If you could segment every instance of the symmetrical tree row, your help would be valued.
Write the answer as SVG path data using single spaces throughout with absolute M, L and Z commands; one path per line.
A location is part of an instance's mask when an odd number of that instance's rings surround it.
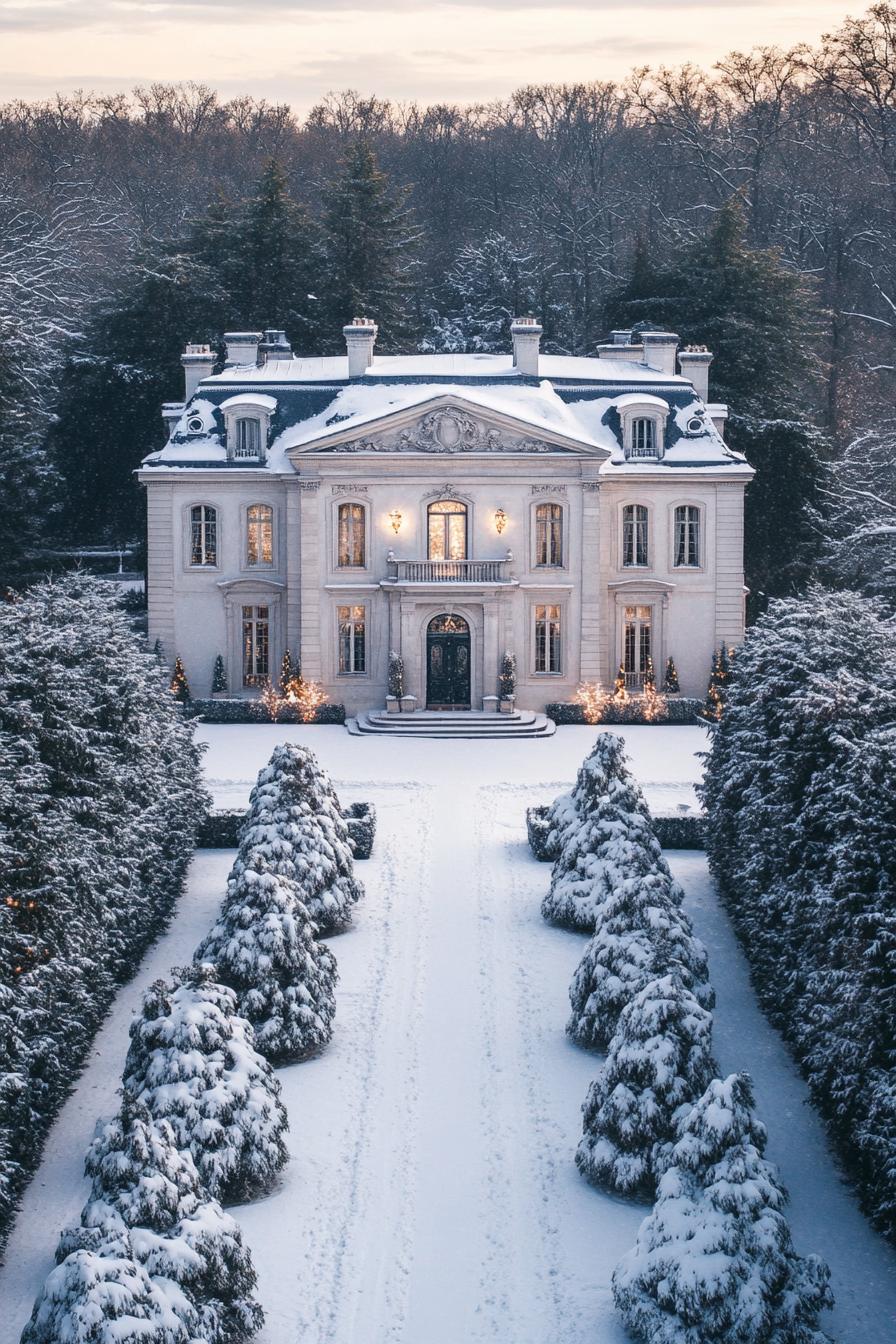
M 653 1213 L 642 1223 L 634 1250 L 618 1265 L 613 1281 L 614 1297 L 632 1337 L 655 1344 L 821 1344 L 818 1316 L 831 1302 L 827 1267 L 817 1258 L 796 1255 L 783 1209 L 787 1199 L 774 1169 L 763 1157 L 766 1132 L 753 1113 L 751 1083 L 744 1074 L 721 1079 L 712 1052 L 713 987 L 708 983 L 706 954 L 681 907 L 683 895 L 661 854 L 641 792 L 626 767 L 621 738 L 606 733 L 583 764 L 572 792 L 557 799 L 549 812 L 559 851 L 541 913 L 550 921 L 592 935 L 569 990 L 573 1010 L 566 1030 L 578 1044 L 607 1054 L 583 1106 L 584 1130 L 575 1158 L 581 1173 L 593 1184 L 633 1198 L 655 1201 Z
M 49 1275 L 22 1338 L 24 1344 L 57 1344 L 62 1339 L 137 1338 L 149 1344 L 243 1344 L 259 1329 L 264 1315 L 252 1293 L 257 1279 L 238 1227 L 221 1205 L 254 1198 L 270 1190 L 288 1157 L 284 1139 L 287 1119 L 273 1065 L 308 1058 L 329 1040 L 334 1012 L 335 960 L 314 934 L 344 928 L 358 895 L 345 828 L 332 787 L 310 751 L 284 745 L 259 775 L 221 914 L 189 966 L 148 988 L 132 1027 L 119 1116 L 99 1129 L 85 1162 L 93 1187 L 78 1224 L 63 1231 L 57 1251 L 57 1266 Z

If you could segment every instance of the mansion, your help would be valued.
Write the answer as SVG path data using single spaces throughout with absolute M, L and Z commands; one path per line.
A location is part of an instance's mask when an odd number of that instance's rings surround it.
M 612 686 L 620 662 L 630 689 L 640 688 L 649 656 L 659 678 L 672 655 L 684 695 L 704 695 L 713 649 L 741 642 L 744 627 L 743 506 L 752 470 L 723 440 L 727 408 L 709 401 L 709 351 L 678 348 L 678 337 L 668 332 L 615 332 L 593 359 L 545 355 L 538 321 L 524 317 L 511 325 L 512 354 L 376 355 L 376 324 L 359 318 L 344 328 L 346 354 L 312 359 L 294 354 L 282 332 L 228 333 L 222 370 L 209 346 L 187 346 L 185 400 L 162 407 L 169 434 L 165 447 L 146 458 L 138 475 L 147 490 L 149 633 L 172 663 L 180 655 L 195 696 L 208 696 L 217 655 L 223 658 L 230 695 L 257 695 L 268 678 L 276 681 L 284 651 L 350 715 L 384 707 L 391 649 L 403 658 L 405 690 L 421 708 L 493 709 L 502 654 L 516 655 L 518 707 L 541 711 L 546 702 L 571 699 L 582 681 Z

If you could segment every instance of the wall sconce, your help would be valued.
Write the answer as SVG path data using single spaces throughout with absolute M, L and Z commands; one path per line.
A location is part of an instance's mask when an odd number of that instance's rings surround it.
M 390 512 L 388 516 L 393 530 L 395 534 L 398 534 L 402 523 L 402 515 L 400 511 L 396 509 Z
M 507 516 L 505 512 L 502 508 L 498 508 L 495 513 L 494 518 L 496 530 L 499 535 L 503 532 L 507 524 Z

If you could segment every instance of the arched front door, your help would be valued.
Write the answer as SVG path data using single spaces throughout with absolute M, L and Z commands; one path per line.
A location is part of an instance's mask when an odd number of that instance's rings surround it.
M 431 619 L 427 631 L 427 709 L 469 709 L 471 704 L 470 691 L 470 633 L 468 623 L 460 616 L 443 614 Z

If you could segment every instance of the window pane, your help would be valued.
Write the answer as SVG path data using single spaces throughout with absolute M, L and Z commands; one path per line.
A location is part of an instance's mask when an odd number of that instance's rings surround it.
M 259 456 L 261 438 L 260 431 L 260 422 L 254 418 L 243 418 L 236 421 L 236 441 L 235 456 L 240 457 L 255 457 Z
M 460 501 L 446 500 L 435 502 L 428 507 L 428 558 L 435 560 L 461 560 L 466 558 L 466 523 L 467 513 L 466 506 Z
M 267 505 L 253 505 L 248 509 L 247 528 L 247 565 L 251 567 L 261 565 L 268 566 L 273 563 L 272 526 L 273 510 Z
M 194 506 L 191 510 L 191 553 L 190 564 L 196 566 L 213 566 L 217 563 L 216 552 L 216 510 L 208 506 Z
M 631 457 L 652 457 L 656 455 L 656 421 L 650 418 L 639 418 L 632 421 L 631 440 Z
M 700 542 L 699 538 L 700 512 L 698 506 L 680 506 L 675 509 L 675 555 L 674 562 L 676 566 L 700 566 Z
M 243 683 L 248 686 L 258 685 L 269 676 L 269 610 L 267 606 L 243 606 Z
M 562 506 L 555 504 L 543 504 L 536 507 L 536 564 L 540 566 L 549 566 L 554 567 L 562 565 Z
M 362 604 L 352 606 L 341 606 L 337 607 L 338 627 L 338 659 L 340 674 L 363 673 L 366 669 L 365 610 Z
M 364 568 L 366 561 L 366 519 L 364 506 L 359 504 L 341 504 L 338 510 L 338 566 L 343 567 Z
M 646 506 L 630 505 L 623 509 L 623 566 L 648 566 L 648 511 Z

